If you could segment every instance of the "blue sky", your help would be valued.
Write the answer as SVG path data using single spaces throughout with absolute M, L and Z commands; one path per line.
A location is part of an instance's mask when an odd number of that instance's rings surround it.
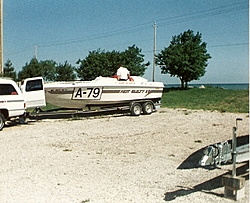
M 145 56 L 145 62 L 150 61 L 151 65 L 144 74 L 147 79 L 152 80 L 152 70 L 154 35 L 153 22 L 157 23 L 157 53 L 169 46 L 172 36 L 177 35 L 189 29 L 202 34 L 202 40 L 207 43 L 207 51 L 213 57 L 209 61 L 205 76 L 192 83 L 246 83 L 249 79 L 249 20 L 249 8 L 247 0 L 141 0 L 21 0 L 3 0 L 4 64 L 9 58 L 18 72 L 36 53 L 38 60 L 52 59 L 59 63 L 67 61 L 75 67 L 77 59 L 84 59 L 90 51 L 99 49 L 109 51 L 123 51 L 134 44 L 140 48 Z M 179 79 L 171 77 L 165 74 L 160 74 L 160 68 L 156 67 L 155 81 L 161 81 L 165 83 L 179 83 Z

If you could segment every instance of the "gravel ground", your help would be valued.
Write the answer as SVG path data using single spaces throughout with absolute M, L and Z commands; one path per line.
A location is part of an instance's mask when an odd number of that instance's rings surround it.
M 46 119 L 38 121 L 30 121 L 24 125 L 14 125 L 6 126 L 0 133 L 1 161 L 0 176 L 0 203 L 83 203 L 87 202 L 94 203 L 143 203 L 190 202 L 231 203 L 236 201 L 223 198 L 224 190 L 222 183 L 222 175 L 231 173 L 232 164 L 224 164 L 219 168 L 213 169 L 198 167 L 198 162 L 202 155 L 202 149 L 208 145 L 223 141 L 232 139 L 232 128 L 235 124 L 236 117 L 244 120 L 239 122 L 238 135 L 243 140 L 248 140 L 249 134 L 249 114 L 222 113 L 198 110 L 194 111 L 182 109 L 173 110 L 173 109 L 162 108 L 153 114 L 134 117 L 124 114 L 77 119 Z M 244 203 L 249 201 L 249 167 L 248 163 L 237 164 L 237 174 L 246 177 L 245 190 L 245 197 L 237 202 Z

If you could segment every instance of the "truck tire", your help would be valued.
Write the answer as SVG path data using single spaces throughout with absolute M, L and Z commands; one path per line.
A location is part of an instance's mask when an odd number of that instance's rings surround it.
M 153 102 L 145 102 L 145 104 L 144 102 L 142 106 L 143 114 L 148 115 L 150 115 L 153 111 L 154 107 L 152 103 Z
M 2 130 L 5 124 L 5 118 L 3 114 L 1 112 L 0 115 L 0 132 Z
M 130 111 L 132 116 L 139 116 L 141 114 L 142 108 L 140 104 L 138 103 L 133 103 L 130 107 Z

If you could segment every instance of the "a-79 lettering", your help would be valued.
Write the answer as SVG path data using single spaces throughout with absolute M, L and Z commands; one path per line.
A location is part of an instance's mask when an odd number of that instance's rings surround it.
M 99 97 L 101 93 L 101 89 L 97 87 L 95 88 L 88 88 L 86 89 L 78 88 L 78 90 L 76 90 L 76 92 L 74 96 L 74 99 L 80 99 L 84 98 L 86 99 L 91 98 L 89 99 L 93 98 L 98 99 L 98 97 Z
M 100 93 L 100 89 L 98 88 L 87 88 L 87 90 L 90 90 L 88 96 L 87 95 L 88 99 L 92 94 L 94 98 L 97 98 L 98 97 Z

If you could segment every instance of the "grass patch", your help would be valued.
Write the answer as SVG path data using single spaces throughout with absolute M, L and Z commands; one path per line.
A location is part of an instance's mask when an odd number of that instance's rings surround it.
M 220 112 L 245 113 L 249 113 L 249 89 L 243 90 L 231 90 L 218 88 L 208 87 L 204 88 L 206 89 L 193 88 L 189 89 L 171 88 L 165 88 L 163 94 L 161 101 L 161 106 L 169 108 L 182 108 L 195 110 L 196 109 L 210 110 L 212 111 L 216 110 Z M 57 109 L 59 107 L 47 103 L 46 106 L 41 108 L 44 111 L 53 109 Z M 28 113 L 34 111 L 34 109 L 28 109 Z M 79 120 L 76 116 L 73 120 Z M 165 112 L 160 110 L 160 114 Z M 186 115 L 190 114 L 186 111 Z
M 208 110 L 212 110 L 210 111 L 216 110 L 220 112 L 246 113 L 250 112 L 249 111 L 249 90 L 231 90 L 215 88 L 207 88 L 203 89 L 195 88 L 183 90 L 178 88 L 170 89 L 166 88 L 164 91 L 161 102 L 162 103 L 162 107 L 175 108 L 199 109 Z

